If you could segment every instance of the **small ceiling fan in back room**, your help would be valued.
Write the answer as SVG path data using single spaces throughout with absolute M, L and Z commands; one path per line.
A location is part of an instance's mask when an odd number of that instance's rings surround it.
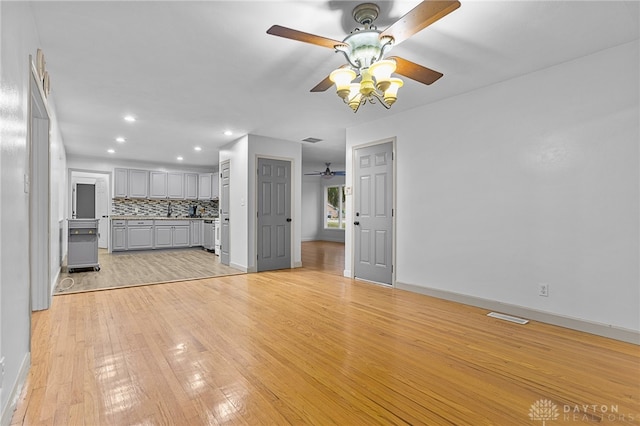
M 313 173 L 305 173 L 305 175 L 313 175 L 320 176 L 324 178 L 330 178 L 334 176 L 345 176 L 345 171 L 333 171 L 329 168 L 331 163 L 325 163 L 327 167 L 324 171 L 317 171 Z
M 363 3 L 354 8 L 352 14 L 354 20 L 365 28 L 357 28 L 341 41 L 331 39 L 276 25 L 266 30 L 269 34 L 333 49 L 345 55 L 347 63 L 334 71 L 326 78 L 314 87 L 311 92 L 324 92 L 335 83 L 338 96 L 356 112 L 363 103 L 378 103 L 388 109 L 397 99 L 397 91 L 403 84 L 402 80 L 391 76 L 393 72 L 427 85 L 431 84 L 443 76 L 443 74 L 397 56 L 384 57 L 391 48 L 457 9 L 460 5 L 459 0 L 425 0 L 388 27 L 383 31 L 377 29 L 374 23 L 381 9 L 374 3 Z

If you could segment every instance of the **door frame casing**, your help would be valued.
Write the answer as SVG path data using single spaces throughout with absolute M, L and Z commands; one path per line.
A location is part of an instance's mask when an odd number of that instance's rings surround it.
M 30 72 L 29 79 L 28 124 L 27 129 L 28 193 L 29 227 L 28 225 L 29 245 L 29 311 L 46 309 L 50 307 L 53 295 L 53 284 L 51 274 L 51 151 L 50 143 L 51 117 L 46 96 L 40 84 L 38 74 L 33 61 L 33 57 L 29 55 Z M 47 119 L 46 147 L 39 145 L 33 133 L 33 126 L 36 119 Z M 46 288 L 34 287 L 35 274 L 33 269 L 38 267 L 44 267 L 45 283 L 40 283 Z M 37 163 L 36 156 L 43 153 L 46 148 L 46 167 L 34 171 L 34 162 Z M 34 230 L 39 223 L 46 223 L 45 230 L 34 234 Z M 37 256 L 46 258 L 37 263 L 33 256 L 36 250 L 45 253 Z M 46 188 L 42 188 L 40 184 L 46 174 Z M 39 105 L 34 105 L 34 97 L 39 97 Z M 34 297 L 39 301 L 34 308 Z M 41 203 L 44 197 L 46 191 L 46 203 Z M 38 110 L 40 115 L 46 115 L 46 118 L 38 116 Z M 35 187 L 38 192 L 34 191 Z
M 254 256 L 253 257 L 253 267 L 249 267 L 249 272 L 258 272 L 258 264 L 257 260 L 258 250 L 258 218 L 257 214 L 258 210 L 258 193 L 259 189 L 258 184 L 258 160 L 261 159 L 285 161 L 290 163 L 291 176 L 289 201 L 290 205 L 290 213 L 292 219 L 290 233 L 290 268 L 296 268 L 294 251 L 295 231 L 294 223 L 298 219 L 295 214 L 295 181 L 293 175 L 296 164 L 294 158 L 290 157 L 271 156 L 263 154 L 255 154 L 254 163 L 255 164 L 254 183 L 253 206 L 255 206 L 253 217 L 254 242 L 253 247 Z
M 347 198 L 348 205 L 347 210 L 349 216 L 347 219 L 347 231 L 350 237 L 350 262 L 351 266 L 349 272 L 345 275 L 355 280 L 355 227 L 353 223 L 355 215 L 355 183 L 354 179 L 356 164 L 356 159 L 355 150 L 388 143 L 392 143 L 392 184 L 391 188 L 392 194 L 392 227 L 391 256 L 392 268 L 391 287 L 396 287 L 396 276 L 397 272 L 396 253 L 396 235 L 397 207 L 396 208 L 397 186 L 397 139 L 395 136 L 370 142 L 352 146 L 350 151 L 351 157 L 351 174 L 345 183 L 350 180 L 351 187 L 350 190 L 351 194 Z M 377 283 L 372 281 L 361 280 L 375 284 L 387 286 L 386 284 Z
M 110 219 L 113 207 L 113 200 L 112 195 L 114 192 L 114 184 L 115 186 L 113 171 L 95 170 L 91 169 L 75 168 L 72 167 L 67 169 L 68 196 L 67 205 L 67 217 L 71 218 L 73 214 L 73 173 L 83 173 L 101 175 L 107 175 L 108 181 L 108 186 L 106 195 L 107 199 L 108 218 L 107 219 L 107 250 L 110 254 L 112 252 L 111 243 L 111 226 Z M 64 229 L 66 233 L 67 231 L 66 223 Z

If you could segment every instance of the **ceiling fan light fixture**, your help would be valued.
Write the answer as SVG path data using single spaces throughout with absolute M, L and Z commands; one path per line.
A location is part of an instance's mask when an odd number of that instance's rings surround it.
M 360 89 L 360 83 L 352 83 L 350 86 L 350 91 L 347 102 L 354 112 L 357 112 L 358 109 L 362 100 L 362 95 Z
M 384 93 L 384 102 L 389 105 L 393 105 L 397 99 L 397 93 L 399 88 L 403 86 L 403 81 L 399 78 L 391 78 L 388 82 L 389 84 L 387 88 Z
M 390 85 L 391 74 L 395 71 L 396 67 L 395 61 L 391 60 L 381 60 L 376 62 L 370 66 L 369 71 L 372 74 L 376 81 L 376 88 L 384 93 Z
M 332 71 L 329 77 L 332 82 L 335 83 L 338 96 L 344 99 L 349 95 L 350 91 L 350 84 L 356 77 L 356 73 L 352 69 L 348 68 L 339 68 L 333 71 Z

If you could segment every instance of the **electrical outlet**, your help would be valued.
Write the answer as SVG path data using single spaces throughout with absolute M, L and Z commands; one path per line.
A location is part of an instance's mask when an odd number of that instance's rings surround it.
M 539 296 L 548 297 L 549 295 L 549 285 L 547 284 L 539 284 Z

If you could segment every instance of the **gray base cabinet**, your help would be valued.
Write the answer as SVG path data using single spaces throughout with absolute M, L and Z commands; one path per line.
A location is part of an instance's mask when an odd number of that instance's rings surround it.
M 203 234 L 202 230 L 203 224 L 203 220 L 191 220 L 190 223 L 190 229 L 191 233 L 190 238 L 190 246 L 202 246 L 203 244 L 202 238 Z
M 127 249 L 133 250 L 140 249 L 153 249 L 153 220 L 144 220 L 142 221 L 128 221 L 127 230 Z
M 178 220 L 174 221 L 167 220 L 162 222 L 162 224 L 155 224 L 155 248 L 164 248 L 189 247 L 190 243 L 190 228 L 189 221 L 182 221 Z
M 127 250 L 126 236 L 127 232 L 126 221 L 122 220 L 112 221 L 112 229 L 111 236 L 112 242 L 111 247 L 112 251 L 122 251 Z
M 202 246 L 203 231 L 203 220 L 176 219 L 160 220 L 148 219 L 144 220 L 113 220 L 111 224 L 111 251 L 139 250 L 191 247 Z

